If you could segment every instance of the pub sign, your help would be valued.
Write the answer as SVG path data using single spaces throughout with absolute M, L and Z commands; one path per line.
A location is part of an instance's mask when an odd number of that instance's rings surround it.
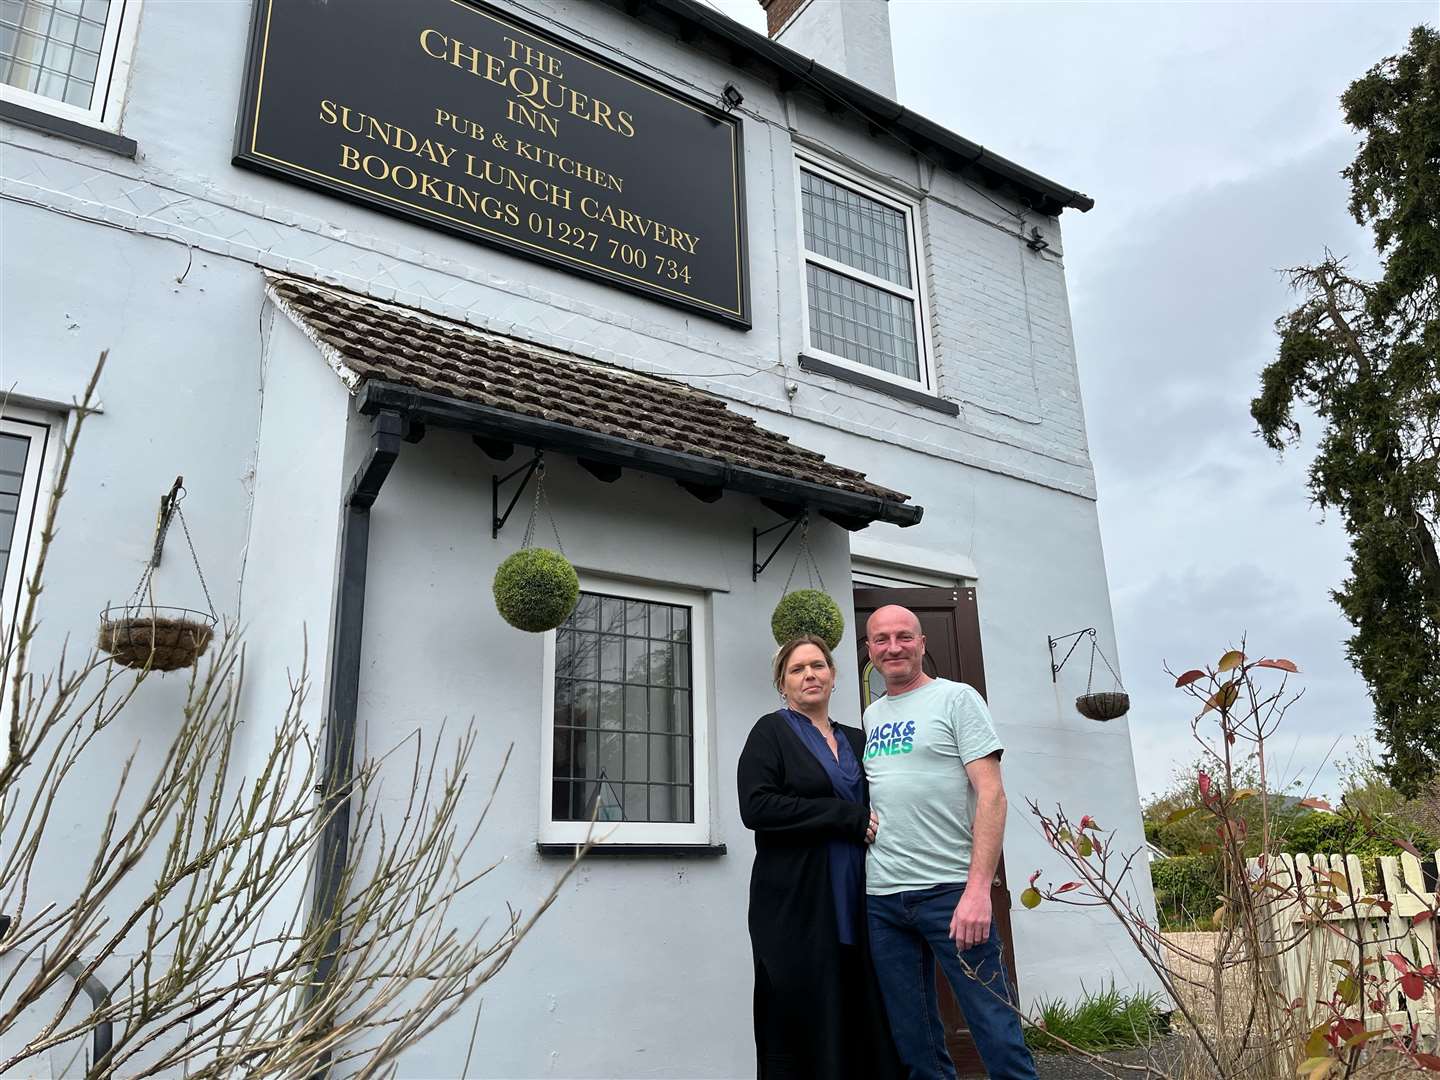
M 749 327 L 740 120 L 473 0 L 257 0 L 249 66 L 237 135 L 235 162 L 406 217 Z

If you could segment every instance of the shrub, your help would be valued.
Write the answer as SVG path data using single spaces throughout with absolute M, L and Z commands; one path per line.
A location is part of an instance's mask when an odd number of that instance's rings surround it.
M 542 632 L 556 628 L 569 616 L 578 601 L 579 587 L 578 577 L 573 567 L 563 555 L 549 549 L 527 548 L 516 552 L 502 562 L 495 574 L 493 588 L 497 610 L 507 622 L 518 629 L 531 632 Z
M 1382 889 L 1383 881 L 1379 860 L 1383 856 L 1399 856 L 1403 850 L 1394 840 L 1401 839 L 1409 841 L 1423 853 L 1433 852 L 1440 844 L 1437 839 L 1413 828 L 1398 824 L 1387 815 L 1366 822 L 1348 814 L 1311 813 L 1293 819 L 1277 832 L 1280 851 L 1293 854 L 1353 855 L 1359 857 L 1367 888 Z
M 1163 929 L 1193 928 L 1197 922 L 1207 924 L 1218 905 L 1223 888 L 1217 861 L 1213 855 L 1184 855 L 1151 862 L 1150 868 L 1158 915 Z
M 784 595 L 773 612 L 771 626 L 776 643 L 782 645 L 796 637 L 811 634 L 823 640 L 833 650 L 844 635 L 845 623 L 843 614 L 833 599 L 825 593 L 814 589 L 803 589 Z

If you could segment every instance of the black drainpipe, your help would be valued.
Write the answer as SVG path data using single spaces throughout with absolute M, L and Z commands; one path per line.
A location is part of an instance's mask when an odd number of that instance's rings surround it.
M 354 755 L 369 540 L 370 510 L 397 456 L 404 429 L 399 413 L 385 410 L 374 417 L 370 447 L 346 494 L 340 548 L 337 597 L 333 627 L 334 642 L 329 672 L 330 704 L 327 717 L 322 792 L 323 810 L 329 815 L 322 834 L 312 904 L 311 925 L 335 918 L 322 953 L 313 965 L 310 1001 L 320 998 L 338 963 L 342 928 L 337 916 L 344 901 L 340 891 L 348 860 L 351 816 L 350 788 L 354 775 Z M 319 1079 L 328 1073 L 331 1055 L 327 1049 L 311 1075 Z
M 63 970 L 73 979 L 79 983 L 90 999 L 94 1010 L 100 1011 L 109 1005 L 111 993 L 93 973 L 87 975 L 87 964 L 78 957 L 69 962 Z M 109 1055 L 113 1044 L 113 1023 L 106 1018 L 96 1025 L 92 1034 L 92 1054 L 91 1071 L 87 1071 L 87 1077 L 93 1077 L 98 1080 L 108 1075 L 108 1071 L 96 1071 L 96 1067 Z M 0 914 L 0 941 L 5 938 L 14 922 L 11 916 Z
M 98 1011 L 108 1007 L 110 1000 L 110 990 L 92 974 L 87 974 L 87 964 L 77 957 L 65 966 L 66 973 L 79 984 L 89 997 L 93 1008 Z M 112 1022 L 106 1018 L 96 1025 L 92 1034 L 92 1071 L 86 1074 L 98 1080 L 108 1075 L 108 1068 L 102 1071 L 98 1068 L 110 1053 L 113 1041 L 113 1031 Z

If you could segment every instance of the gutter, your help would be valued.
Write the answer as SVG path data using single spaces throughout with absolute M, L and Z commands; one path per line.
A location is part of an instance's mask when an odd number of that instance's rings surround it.
M 606 0 L 636 18 L 654 23 L 653 13 L 659 10 L 688 27 L 701 27 L 779 72 L 782 92 L 788 82 L 817 86 L 855 108 L 875 125 L 892 127 L 913 138 L 903 140 L 914 149 L 934 147 L 1018 189 L 1021 195 L 1033 195 L 1032 208 L 1054 216 L 1067 207 L 1087 212 L 1096 204 L 1091 197 L 1049 179 L 975 143 L 795 51 L 708 8 L 701 0 L 652 0 L 641 6 L 634 0 Z
M 553 450 L 567 455 L 669 477 L 681 483 L 706 488 L 738 491 L 775 503 L 813 509 L 853 532 L 877 520 L 905 527 L 919 523 L 924 507 L 731 464 L 496 408 L 416 390 L 371 378 L 362 385 L 356 402 L 360 412 L 371 415 L 391 411 L 412 422 L 511 441 L 540 450 Z

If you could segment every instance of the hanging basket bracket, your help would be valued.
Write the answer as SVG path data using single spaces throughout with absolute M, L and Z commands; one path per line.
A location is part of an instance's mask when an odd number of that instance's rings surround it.
M 1083 636 L 1089 634 L 1093 644 L 1097 633 L 1094 626 L 1057 637 L 1047 637 L 1050 653 L 1052 673 L 1052 683 L 1058 683 L 1058 674 L 1073 654 Z M 1054 661 L 1057 647 L 1065 641 L 1073 638 L 1070 647 L 1058 664 Z
M 183 490 L 183 476 L 177 476 L 169 492 L 162 496 L 160 501 L 155 534 L 149 565 L 152 570 L 160 565 L 166 536 Z
M 504 526 L 537 470 L 543 470 L 543 451 L 537 451 L 533 459 L 503 476 L 492 477 L 492 539 L 498 539 L 499 533 Z M 523 472 L 524 474 L 503 513 L 499 510 L 502 487 Z
M 808 511 L 802 511 L 793 517 L 785 520 L 776 525 L 764 530 L 752 528 L 752 581 L 758 581 L 758 577 L 771 563 L 788 541 L 797 528 L 808 521 Z M 767 557 L 761 563 L 759 553 L 760 539 L 788 526 L 787 530 Z

